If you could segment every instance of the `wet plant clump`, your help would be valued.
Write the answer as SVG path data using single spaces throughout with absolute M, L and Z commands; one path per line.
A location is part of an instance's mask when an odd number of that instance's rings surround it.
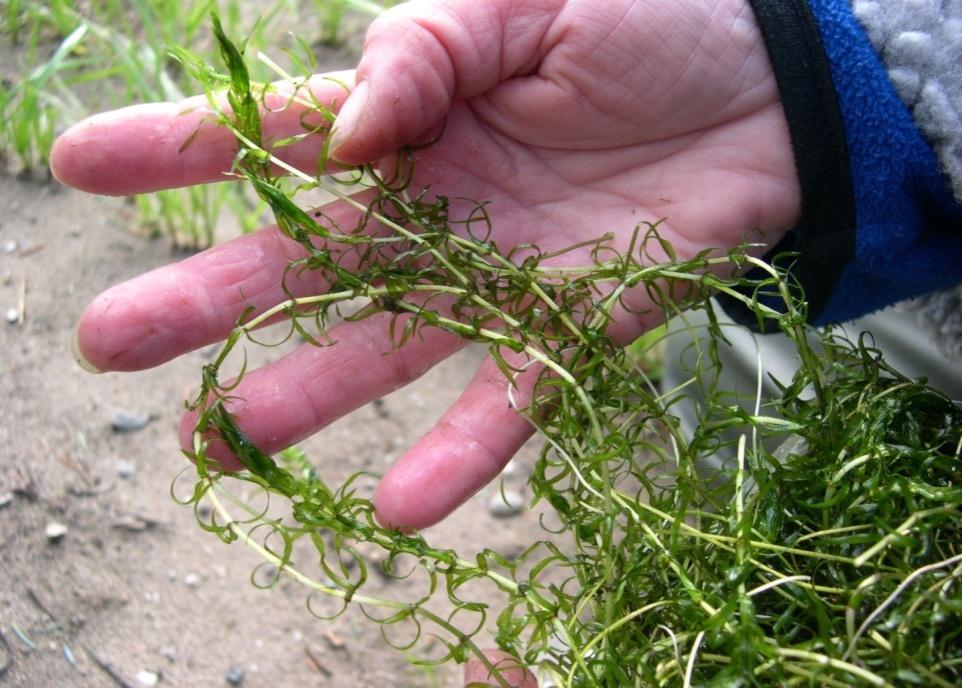
M 480 657 L 478 633 L 492 630 L 498 645 L 560 686 L 820 685 L 958 685 L 962 680 L 962 473 L 962 412 L 952 400 L 888 367 L 867 336 L 852 342 L 836 330 L 808 327 L 805 306 L 786 273 L 739 251 L 678 259 L 653 225 L 638 225 L 628 251 L 615 252 L 606 233 L 589 242 L 591 262 L 558 268 L 557 255 L 529 245 L 506 249 L 490 239 L 491 220 L 482 201 L 456 213 L 451 200 L 411 186 L 411 154 L 401 154 L 394 169 L 359 167 L 329 178 L 324 154 L 314 176 L 288 167 L 262 144 L 260 115 L 272 87 L 250 82 L 242 53 L 214 23 L 227 75 L 179 52 L 180 60 L 204 83 L 220 124 L 232 131 L 240 147 L 233 170 L 271 207 L 280 230 L 303 246 L 304 257 L 290 263 L 289 272 L 317 271 L 331 287 L 323 293 L 291 297 L 264 312 L 245 314 L 215 360 L 204 368 L 201 391 L 190 403 L 199 413 L 192 455 L 197 481 L 188 503 L 211 499 L 215 508 L 200 524 L 226 542 L 243 541 L 272 565 L 266 586 L 286 575 L 306 585 L 312 604 L 320 595 L 361 608 L 391 638 L 406 628 L 402 649 L 418 653 L 432 637 L 442 641 L 424 661 L 438 663 Z M 437 548 L 422 536 L 382 528 L 352 480 L 332 486 L 295 451 L 275 459 L 249 443 L 226 408 L 237 385 L 221 379 L 221 368 L 241 342 L 268 320 L 287 315 L 291 333 L 327 347 L 326 325 L 333 316 L 359 318 L 390 312 L 395 346 L 402 347 L 425 328 L 440 328 L 487 347 L 509 380 L 534 367 L 541 370 L 530 403 L 520 409 L 545 440 L 531 483 L 535 501 L 561 524 L 511 560 L 490 550 L 461 552 Z M 761 327 L 785 333 L 796 344 L 801 366 L 776 400 L 755 399 L 745 411 L 720 384 L 719 348 L 727 341 L 710 297 L 722 292 L 754 311 Z M 607 331 L 613 309 L 626 306 L 624 293 L 643 287 L 685 330 L 685 309 L 706 311 L 708 326 L 692 333 L 690 381 L 676 390 L 659 390 Z M 400 557 L 416 562 L 430 583 L 421 597 L 389 600 L 368 593 L 371 547 L 386 552 L 385 570 Z M 358 225 L 345 227 L 296 205 L 296 193 L 322 188 L 363 211 Z M 327 135 L 335 118 L 304 87 L 284 97 L 306 111 L 304 135 Z M 245 472 L 223 473 L 206 453 L 210 435 L 220 436 L 245 465 Z M 280 518 L 237 497 L 244 482 L 288 506 Z M 320 574 L 314 578 L 294 564 L 292 553 L 300 541 L 312 544 Z M 700 422 L 692 437 L 682 432 L 676 405 L 695 398 Z M 469 590 L 478 580 L 492 585 L 503 597 L 498 609 L 472 599 Z M 781 299 L 779 310 L 766 305 L 762 293 Z M 358 311 L 344 310 L 360 298 L 367 304 Z M 446 599 L 449 612 L 438 613 L 436 599 Z M 749 266 L 762 278 L 741 277 Z M 363 187 L 364 202 L 351 195 Z

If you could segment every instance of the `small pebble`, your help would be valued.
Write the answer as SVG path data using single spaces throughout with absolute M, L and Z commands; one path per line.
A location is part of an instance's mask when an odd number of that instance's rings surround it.
M 60 522 L 52 521 L 47 524 L 45 531 L 46 536 L 50 542 L 59 542 L 68 531 L 68 527 Z
M 184 582 L 187 586 L 191 588 L 195 588 L 199 585 L 200 581 L 200 576 L 194 573 L 188 573 L 184 578 Z
M 118 461 L 116 468 L 118 476 L 123 479 L 127 479 L 131 478 L 135 475 L 136 471 L 134 464 L 128 461 Z
M 0 493 L 0 508 L 6 507 L 8 505 L 12 502 L 14 498 L 14 494 L 11 492 Z
M 159 674 L 155 672 L 146 670 L 140 670 L 136 675 L 136 679 L 142 686 L 156 686 L 160 679 Z
M 15 307 L 11 307 L 6 310 L 5 314 L 5 318 L 8 323 L 13 324 L 18 322 L 20 318 L 20 310 Z
M 154 524 L 133 514 L 120 514 L 112 521 L 111 526 L 117 529 L 128 532 L 137 533 L 145 531 Z
M 62 651 L 65 658 L 68 662 L 72 666 L 76 668 L 77 664 L 76 658 L 72 650 L 68 645 L 64 644 L 62 647 Z
M 152 419 L 151 415 L 135 412 L 121 412 L 116 414 L 111 422 L 111 426 L 114 431 L 119 433 L 132 432 L 142 429 L 148 425 Z
M 166 645 L 159 649 L 159 653 L 170 662 L 174 662 L 176 655 L 176 651 L 175 647 L 170 645 Z
M 496 518 L 506 518 L 518 515 L 524 508 L 525 500 L 521 494 L 513 490 L 499 491 L 490 498 L 487 505 L 489 513 Z
M 12 239 L 6 241 L 3 245 L 3 249 L 4 253 L 8 254 L 12 254 L 17 251 L 19 247 L 19 241 Z
M 324 637 L 332 648 L 336 650 L 343 649 L 346 645 L 345 641 L 336 634 L 333 629 L 328 629 L 324 631 Z
M 242 686 L 244 679 L 244 671 L 239 667 L 230 667 L 225 674 L 225 679 L 228 684 L 232 686 Z
M 520 468 L 519 463 L 516 459 L 512 459 L 506 464 L 502 470 L 502 475 L 507 476 L 513 476 L 520 472 Z

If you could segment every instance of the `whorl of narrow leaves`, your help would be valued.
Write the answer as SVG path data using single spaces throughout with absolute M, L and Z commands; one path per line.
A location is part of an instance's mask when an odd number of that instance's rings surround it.
M 754 262 L 741 254 L 655 263 L 645 248 L 660 241 L 656 226 L 639 226 L 629 252 L 615 255 L 605 234 L 592 241 L 594 262 L 579 269 L 553 270 L 537 245 L 504 251 L 490 239 L 490 222 L 483 202 L 455 218 L 447 199 L 409 187 L 410 158 L 388 176 L 372 168 L 355 169 L 352 179 L 373 194 L 357 227 L 339 227 L 321 213 L 305 212 L 291 200 L 297 190 L 320 186 L 348 199 L 338 181 L 301 176 L 293 189 L 273 172 L 280 162 L 260 146 L 259 96 L 268 89 L 250 83 L 241 53 L 214 24 L 230 77 L 180 55 L 219 103 L 215 89 L 229 82 L 228 110 L 218 114 L 240 143 L 235 169 L 273 209 L 280 228 L 304 247 L 307 257 L 290 264 L 291 271 L 318 270 L 331 286 L 327 293 L 290 299 L 263 313 L 244 315 L 215 361 L 204 369 L 194 450 L 198 479 L 190 504 L 210 497 L 218 508 L 201 524 L 228 542 L 241 538 L 275 567 L 267 585 L 283 574 L 296 578 L 318 594 L 361 605 L 374 622 L 412 628 L 405 650 L 429 635 L 443 638 L 446 650 L 431 663 L 482 656 L 473 639 L 484 628 L 494 631 L 497 643 L 562 686 L 751 685 L 958 685 L 962 680 L 962 505 L 962 411 L 949 399 L 889 368 L 867 338 L 852 343 L 833 330 L 813 331 L 804 324 L 805 309 L 781 272 L 755 261 L 763 279 L 718 278 L 720 264 Z M 328 486 L 300 452 L 284 452 L 281 465 L 245 438 L 224 406 L 234 390 L 219 381 L 219 370 L 237 343 L 273 315 L 288 314 L 292 331 L 323 347 L 325 325 L 341 304 L 361 298 L 369 304 L 349 318 L 389 311 L 397 347 L 426 327 L 437 327 L 487 345 L 508 378 L 518 373 L 517 354 L 545 366 L 527 414 L 546 441 L 530 485 L 540 505 L 553 511 L 562 528 L 510 560 L 490 550 L 462 553 L 434 548 L 423 537 L 386 530 L 375 522 L 371 502 L 356 495 L 353 478 L 338 488 Z M 796 343 L 802 367 L 778 400 L 746 413 L 719 384 L 718 348 L 726 340 L 708 298 L 719 291 L 731 295 Z M 683 389 L 661 394 L 605 332 L 619 289 L 642 285 L 657 297 L 671 316 L 686 306 L 709 313 L 707 331 L 692 333 L 692 382 Z M 401 555 L 412 555 L 431 583 L 419 599 L 392 600 L 367 596 L 368 565 L 359 544 L 375 544 L 388 553 L 386 572 Z M 243 480 L 290 502 L 290 517 L 279 519 L 243 503 L 225 487 Z M 204 438 L 212 432 L 224 439 L 248 471 L 220 474 L 207 458 Z M 683 435 L 674 408 L 698 386 L 700 424 L 693 437 Z M 322 579 L 310 578 L 291 561 L 298 539 L 316 547 Z M 470 600 L 467 583 L 486 579 L 504 595 L 500 610 Z M 671 304 L 663 296 L 673 281 L 685 281 L 686 304 Z M 444 594 L 456 613 L 441 617 L 427 603 Z M 785 308 L 776 313 L 753 294 L 779 293 Z M 731 456 L 721 469 L 706 470 L 708 459 Z M 314 102 L 321 122 L 332 122 L 331 114 Z M 373 222 L 390 231 L 366 233 Z

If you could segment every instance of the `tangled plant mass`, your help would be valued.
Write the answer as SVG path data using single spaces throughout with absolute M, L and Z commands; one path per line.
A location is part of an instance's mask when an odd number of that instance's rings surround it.
M 246 313 L 203 375 L 201 390 L 190 406 L 199 412 L 192 453 L 198 480 L 188 503 L 214 500 L 214 514 L 199 521 L 226 542 L 243 541 L 272 565 L 267 586 L 288 575 L 317 595 L 360 606 L 374 623 L 408 628 L 402 648 L 416 652 L 428 637 L 442 639 L 444 650 L 422 661 L 440 663 L 476 657 L 499 674 L 475 643 L 480 632 L 492 631 L 499 646 L 560 686 L 817 685 L 957 685 L 962 679 L 962 529 L 960 525 L 962 412 L 951 400 L 888 367 L 867 336 L 854 343 L 832 329 L 817 331 L 806 325 L 805 305 L 786 273 L 740 251 L 678 259 L 653 225 L 640 224 L 627 251 L 614 251 L 608 234 L 568 250 L 592 256 L 588 265 L 557 267 L 561 254 L 530 245 L 503 250 L 490 238 L 491 220 L 482 201 L 456 213 L 450 199 L 411 186 L 411 154 L 400 154 L 396 169 L 352 168 L 332 179 L 323 154 L 315 176 L 290 168 L 273 154 L 291 140 L 262 145 L 260 113 L 272 87 L 250 82 L 242 53 L 213 23 L 228 73 L 224 76 L 181 49 L 175 54 L 205 87 L 219 123 L 233 132 L 239 147 L 234 169 L 271 207 L 280 230 L 303 246 L 304 257 L 289 264 L 289 274 L 318 270 L 331 287 L 323 294 L 291 297 L 262 313 Z M 553 512 L 561 527 L 510 560 L 491 550 L 461 553 L 434 547 L 422 535 L 384 528 L 375 520 L 372 503 L 356 494 L 356 477 L 332 487 L 294 450 L 273 458 L 246 439 L 227 407 L 237 383 L 221 381 L 221 369 L 237 345 L 268 320 L 284 314 L 293 333 L 319 346 L 332 345 L 323 333 L 332 316 L 361 319 L 376 313 L 390 313 L 394 346 L 401 347 L 430 327 L 485 344 L 508 380 L 535 366 L 541 372 L 523 412 L 545 441 L 530 484 L 535 500 Z M 763 329 L 783 331 L 798 347 L 800 369 L 778 398 L 745 412 L 719 384 L 718 348 L 726 340 L 709 297 L 720 292 L 753 311 Z M 706 331 L 692 332 L 691 383 L 662 393 L 607 332 L 613 308 L 626 308 L 624 293 L 641 287 L 685 328 L 685 309 L 702 309 L 709 315 Z M 384 549 L 388 573 L 397 559 L 407 554 L 430 583 L 422 597 L 407 600 L 378 598 L 367 592 L 370 547 Z M 364 213 L 357 226 L 343 227 L 294 203 L 298 192 L 324 188 Z M 306 109 L 304 136 L 328 134 L 334 114 L 297 87 L 286 101 Z M 290 507 L 282 519 L 238 498 L 237 483 L 248 483 Z M 674 408 L 698 386 L 700 424 L 690 438 L 683 433 Z M 243 464 L 244 472 L 223 472 L 207 453 L 210 436 L 220 437 Z M 295 566 L 292 553 L 298 540 L 312 544 L 321 575 L 315 578 Z M 503 597 L 499 609 L 471 599 L 471 583 L 485 581 Z M 705 469 L 708 458 L 731 454 L 721 468 Z M 341 309 L 359 298 L 367 304 L 356 313 Z M 437 613 L 434 598 L 446 598 L 450 612 Z M 364 203 L 349 194 L 364 186 Z

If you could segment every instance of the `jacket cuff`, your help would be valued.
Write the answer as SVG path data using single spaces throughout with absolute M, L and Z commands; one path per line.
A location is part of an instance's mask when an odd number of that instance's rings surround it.
M 898 95 L 868 37 L 852 12 L 849 0 L 750 0 L 766 43 L 787 118 L 802 191 L 802 215 L 800 223 L 768 257 L 787 251 L 796 252 L 790 271 L 803 288 L 809 304 L 809 319 L 816 324 L 850 320 L 896 302 L 950 286 L 962 280 L 962 208 L 954 199 L 934 153 Z M 730 310 L 734 318 L 745 321 L 745 315 Z
M 855 251 L 855 209 L 846 136 L 828 57 L 822 42 L 820 30 L 806 0 L 750 0 L 768 51 L 787 121 L 801 190 L 801 224 L 775 247 L 769 257 L 788 252 L 796 253 L 800 258 L 792 266 L 792 276 L 803 286 L 809 306 L 809 319 L 819 319 Z

